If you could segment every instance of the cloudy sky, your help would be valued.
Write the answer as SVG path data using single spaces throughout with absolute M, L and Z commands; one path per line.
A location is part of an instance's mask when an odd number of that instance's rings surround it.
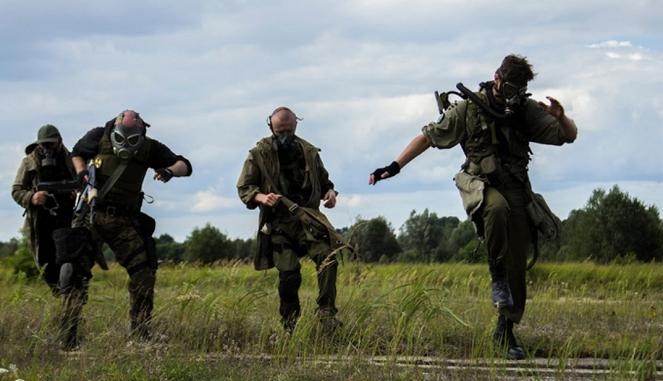
M 89 129 L 102 124 L 125 109 L 136 109 L 151 126 L 147 133 L 192 161 L 194 172 L 190 178 L 177 178 L 166 184 L 146 179 L 143 189 L 156 200 L 143 209 L 158 219 L 156 236 L 166 232 L 182 242 L 193 229 L 209 222 L 231 237 L 249 238 L 256 229 L 258 212 L 247 210 L 238 199 L 235 185 L 248 150 L 269 132 L 264 119 L 277 106 L 289 106 L 302 118 L 297 133 L 321 148 L 322 157 L 340 194 L 337 207 L 327 213 L 337 228 L 350 225 L 358 218 L 385 217 L 397 230 L 412 211 L 431 210 L 441 216 L 465 216 L 452 179 L 465 159 L 459 147 L 444 151 L 429 149 L 394 178 L 368 187 L 368 174 L 378 167 L 389 165 L 427 122 L 438 118 L 433 92 L 452 90 L 459 81 L 471 88 L 490 78 L 504 56 L 513 52 L 529 57 L 538 75 L 528 88 L 535 99 L 555 96 L 580 128 L 576 143 L 559 147 L 535 146 L 530 172 L 535 190 L 543 194 L 560 217 L 566 218 L 571 210 L 583 208 L 594 189 L 616 186 L 647 205 L 663 206 L 662 153 L 663 131 L 663 29 L 660 25 L 663 0 L 602 1 L 386 0 L 290 1 L 110 0 L 102 2 L 69 1 L 0 0 L 0 123 L 3 135 L 0 146 L 0 242 L 19 236 L 23 210 L 12 200 L 10 190 L 26 145 L 35 140 L 38 127 L 49 122 L 59 127 L 69 148 Z

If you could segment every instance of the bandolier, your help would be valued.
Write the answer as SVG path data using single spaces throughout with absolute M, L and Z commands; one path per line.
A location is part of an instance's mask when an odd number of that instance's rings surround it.
M 142 186 L 148 167 L 146 163 L 149 156 L 151 141 L 147 136 L 145 140 L 140 148 L 129 161 L 127 166 L 108 192 L 100 202 L 100 210 L 104 211 L 105 207 L 110 206 L 127 208 L 123 210 L 116 211 L 128 213 L 138 209 L 141 204 L 143 195 L 142 190 Z M 99 146 L 99 153 L 95 156 L 94 161 L 97 172 L 98 189 L 103 189 L 105 185 L 121 163 L 114 151 L 108 134 L 104 134 Z

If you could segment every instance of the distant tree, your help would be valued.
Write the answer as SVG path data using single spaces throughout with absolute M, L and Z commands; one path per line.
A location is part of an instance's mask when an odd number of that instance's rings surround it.
M 245 240 L 244 239 L 236 238 L 232 242 L 234 249 L 234 258 L 242 259 L 247 258 L 253 258 L 256 249 L 255 244 L 256 246 L 256 241 L 253 237 Z
M 157 253 L 158 258 L 164 260 L 169 260 L 175 263 L 183 262 L 186 248 L 184 243 L 176 242 L 174 238 L 168 234 L 163 234 L 155 239 L 156 243 Z
M 631 199 L 628 194 L 623 192 L 616 185 L 607 193 L 601 189 L 594 190 L 585 208 L 581 210 L 573 210 L 570 214 L 568 223 L 563 228 L 572 230 L 563 235 L 562 244 L 568 246 L 570 259 L 581 260 L 590 258 L 600 263 L 607 263 L 613 261 L 618 257 L 625 257 L 634 255 L 639 261 L 663 260 L 663 230 L 658 210 L 655 206 L 646 207 L 637 198 Z
M 184 243 L 185 247 L 185 253 L 184 257 L 187 262 L 199 262 L 203 264 L 209 264 L 219 260 L 233 258 L 234 253 L 232 241 L 224 234 L 220 232 L 218 228 L 214 227 L 208 222 L 202 229 L 197 227 L 193 230 Z
M 475 241 L 478 242 L 476 232 L 473 223 L 468 219 L 457 224 L 444 240 L 440 244 L 440 251 L 442 254 L 437 254 L 441 261 L 448 260 L 452 260 L 456 261 L 461 260 L 469 260 L 461 255 L 460 254 L 460 250 L 467 246 L 471 242 Z
M 476 237 L 471 240 L 464 246 L 460 248 L 454 256 L 454 260 L 465 261 L 471 263 L 487 263 L 487 253 L 486 249 L 485 242 L 479 245 L 479 241 Z
M 3 243 L 5 242 L 0 242 L 0 259 L 9 257 L 13 256 L 21 242 L 20 240 L 14 237 L 12 238 L 11 238 L 9 242 Z
M 392 226 L 384 217 L 380 216 L 372 219 L 366 220 L 358 218 L 354 225 L 349 228 L 346 237 L 350 239 L 349 243 L 357 249 L 356 254 L 366 262 L 387 262 L 391 261 L 397 257 L 401 250 L 399 246 Z
M 459 223 L 458 217 L 438 217 L 436 213 L 432 213 L 425 209 L 423 213 L 417 214 L 415 210 L 411 212 L 409 217 L 401 227 L 398 241 L 403 251 L 408 252 L 407 258 L 410 260 L 415 256 L 421 262 L 428 262 L 432 260 L 442 261 L 450 259 L 449 252 L 444 244 Z

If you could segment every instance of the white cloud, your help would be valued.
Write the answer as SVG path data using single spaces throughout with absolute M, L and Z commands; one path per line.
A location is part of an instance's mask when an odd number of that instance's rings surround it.
M 210 189 L 204 191 L 200 191 L 195 194 L 196 201 L 194 206 L 190 209 L 195 212 L 206 212 L 223 209 L 229 208 L 235 206 L 237 206 L 238 200 L 234 198 L 230 199 L 231 198 L 224 197 L 218 194 L 218 190 Z
M 248 151 L 268 130 L 264 119 L 276 106 L 288 105 L 304 118 L 297 133 L 322 149 L 321 155 L 340 194 L 337 208 L 327 211 L 336 226 L 350 225 L 358 214 L 368 218 L 383 214 L 397 229 L 413 209 L 421 211 L 427 207 L 441 215 L 463 215 L 451 178 L 465 158 L 459 148 L 443 151 L 431 149 L 408 165 L 398 177 L 369 188 L 368 173 L 393 161 L 424 125 L 438 116 L 432 92 L 452 90 L 459 81 L 471 88 L 490 78 L 504 55 L 514 52 L 528 57 L 539 74 L 529 88 L 536 100 L 550 95 L 560 100 L 580 130 L 576 143 L 561 147 L 532 146 L 534 153 L 531 169 L 535 189 L 563 193 L 554 206 L 561 211 L 582 206 L 596 184 L 657 184 L 661 172 L 657 161 L 650 158 L 663 140 L 663 101 L 657 80 L 663 55 L 658 2 L 647 2 L 647 6 L 601 1 L 538 3 L 445 0 L 387 1 L 340 1 L 331 3 L 280 1 L 269 3 L 192 1 L 185 3 L 148 1 L 132 7 L 142 22 L 117 26 L 118 9 L 126 9 L 127 0 L 112 0 L 103 4 L 33 7 L 30 2 L 6 4 L 0 36 L 6 54 L 0 66 L 0 122 L 4 126 L 0 158 L 5 165 L 0 170 L 0 242 L 15 236 L 22 223 L 21 210 L 8 193 L 24 149 L 41 125 L 49 122 L 60 127 L 69 148 L 91 127 L 99 126 L 125 108 L 137 109 L 154 126 L 147 132 L 193 162 L 192 178 L 174 180 L 166 184 L 146 180 L 143 188 L 157 200 L 145 209 L 157 218 L 159 232 L 181 238 L 208 221 L 233 236 L 249 237 L 256 230 L 257 212 L 246 210 L 237 197 L 235 182 Z M 652 187 L 632 186 L 632 195 L 663 206 L 663 192 L 651 192 Z
M 626 41 L 619 41 L 612 40 L 604 42 L 601 43 L 588 45 L 588 47 L 593 48 L 616 48 L 631 47 L 633 46 L 630 42 Z

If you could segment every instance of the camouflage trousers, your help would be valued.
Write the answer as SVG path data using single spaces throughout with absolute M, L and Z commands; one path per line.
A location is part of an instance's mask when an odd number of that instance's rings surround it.
M 307 241 L 301 222 L 295 217 L 288 215 L 287 216 L 277 217 L 273 223 L 274 228 L 271 235 L 273 250 L 274 263 L 279 272 L 279 278 L 280 314 L 285 325 L 296 320 L 300 312 L 300 305 L 298 293 L 301 283 L 301 267 L 300 258 L 308 255 L 316 265 L 317 282 L 319 292 L 316 300 L 318 313 L 325 316 L 334 316 L 337 311 L 335 304 L 336 296 L 336 283 L 338 263 L 329 243 L 325 240 L 317 241 Z
M 527 294 L 526 285 L 526 277 L 527 255 L 531 249 L 532 233 L 532 224 L 526 209 L 531 200 L 527 185 L 512 176 L 507 176 L 505 183 L 498 189 L 491 186 L 486 186 L 484 192 L 484 200 L 481 207 L 473 216 L 476 223 L 478 217 L 483 224 L 486 247 L 489 259 L 496 261 L 504 259 L 506 263 L 509 285 L 514 303 L 513 307 L 506 309 L 501 309 L 497 312 L 513 321 L 519 323 L 524 313 Z
M 93 228 L 89 226 L 89 221 L 86 217 L 84 226 L 89 229 L 92 239 L 100 251 L 105 242 L 114 253 L 117 261 L 127 270 L 130 278 L 128 289 L 130 296 L 130 316 L 132 329 L 145 328 L 151 318 L 151 313 L 153 309 L 154 289 L 156 278 L 156 270 L 149 266 L 149 260 L 144 240 L 127 216 L 118 216 L 108 215 L 99 210 L 95 215 Z M 87 299 L 87 281 L 82 286 L 65 296 L 63 303 L 65 314 L 63 324 L 76 325 L 80 317 L 82 307 Z M 79 258 L 77 265 L 88 272 L 94 265 L 93 259 L 85 256 Z

